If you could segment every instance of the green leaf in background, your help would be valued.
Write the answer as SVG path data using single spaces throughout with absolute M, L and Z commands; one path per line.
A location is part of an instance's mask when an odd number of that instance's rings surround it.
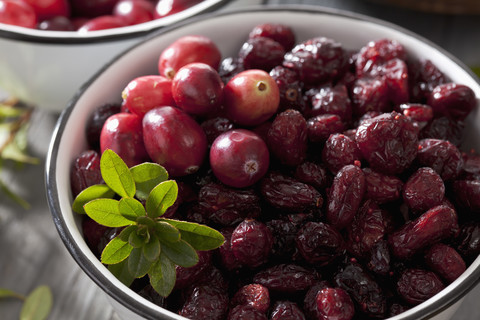
M 152 262 L 147 260 L 143 253 L 143 248 L 134 248 L 128 258 L 128 267 L 131 274 L 137 278 L 140 278 L 146 275 L 153 263 Z
M 131 172 L 136 185 L 136 197 L 142 200 L 146 200 L 150 192 L 160 183 L 168 179 L 168 174 L 164 167 L 158 164 L 154 163 L 147 162 L 135 166 L 129 169 Z
M 158 238 L 163 242 L 176 242 L 180 240 L 181 239 L 181 235 L 178 229 L 171 224 L 167 222 L 163 221 L 157 221 L 155 227 L 155 232 Z
M 471 67 L 471 68 L 475 74 L 479 77 L 480 77 L 480 66 L 475 66 Z
M 113 190 L 122 197 L 133 197 L 135 194 L 135 183 L 133 179 L 132 175 L 128 167 L 125 163 L 114 151 L 108 149 L 103 152 L 100 161 L 100 167 L 102 176 L 106 184 Z
M 20 315 L 20 320 L 43 320 L 47 318 L 51 310 L 53 302 L 52 292 L 48 286 L 39 286 L 27 296 L 22 308 Z
M 0 288 L 0 299 L 3 298 L 14 298 L 22 300 L 26 299 L 25 298 L 24 296 L 17 293 L 11 290 L 4 288 Z
M 224 243 L 225 239 L 223 235 L 218 231 L 214 229 L 207 226 L 195 223 L 183 221 L 174 220 L 170 219 L 161 219 L 166 222 L 167 222 L 173 226 L 180 231 L 182 240 L 187 242 L 196 250 L 204 251 L 209 250 L 215 249 L 219 247 Z
M 163 254 L 160 254 L 160 258 L 152 267 L 148 274 L 150 279 L 150 283 L 156 292 L 160 294 L 161 296 L 166 297 L 171 293 L 175 285 L 176 279 L 176 271 L 174 263 L 167 257 Z
M 77 195 L 72 205 L 72 209 L 77 213 L 81 214 L 85 214 L 84 205 L 89 202 L 96 199 L 101 198 L 112 198 L 115 196 L 115 192 L 106 185 L 104 184 L 96 184 L 98 185 L 93 185 L 85 189 Z
M 180 266 L 185 267 L 192 267 L 198 263 L 198 255 L 192 246 L 183 240 L 179 240 L 181 241 L 171 243 L 167 242 L 162 242 L 162 252 L 174 263 Z
M 138 217 L 145 216 L 146 212 L 144 206 L 137 200 L 133 198 L 122 198 L 119 202 L 119 210 L 121 215 L 127 219 L 132 221 L 136 221 Z
M 25 200 L 15 193 L 6 185 L 0 180 L 0 190 L 1 190 L 14 201 L 25 209 L 29 209 L 30 208 L 30 204 Z
M 115 277 L 121 281 L 124 285 L 129 286 L 132 284 L 135 279 L 135 278 L 130 272 L 128 268 L 128 260 L 126 259 L 119 263 L 115 264 L 108 265 L 108 269 Z
M 128 242 L 122 240 L 118 237 L 113 238 L 106 246 L 102 252 L 101 257 L 101 262 L 105 264 L 116 264 L 126 259 L 130 254 L 133 248 Z
M 87 215 L 98 223 L 105 226 L 110 227 L 121 227 L 133 224 L 133 222 L 127 219 L 120 214 L 118 205 L 119 201 L 112 199 L 95 199 L 85 204 L 84 208 Z
M 177 183 L 173 180 L 169 180 L 161 183 L 154 188 L 149 195 L 147 199 L 146 204 L 147 215 L 152 218 L 156 218 L 164 214 L 169 207 L 174 204 L 178 194 L 178 188 Z
M 160 242 L 156 235 L 153 233 L 150 237 L 149 241 L 143 246 L 143 254 L 146 259 L 151 262 L 155 262 L 159 257 L 161 252 L 161 247 Z

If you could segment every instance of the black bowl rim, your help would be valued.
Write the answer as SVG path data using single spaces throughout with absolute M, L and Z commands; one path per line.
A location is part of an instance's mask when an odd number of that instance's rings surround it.
M 163 308 L 159 311 L 136 300 L 126 292 L 115 286 L 103 275 L 83 253 L 74 241 L 71 233 L 63 220 L 58 199 L 58 191 L 55 179 L 56 173 L 55 163 L 62 134 L 75 105 L 85 91 L 100 75 L 120 58 L 152 38 L 175 30 L 191 23 L 222 16 L 249 13 L 261 11 L 294 12 L 313 14 L 333 15 L 377 24 L 400 32 L 425 43 L 437 50 L 461 67 L 480 85 L 480 80 L 473 71 L 468 68 L 465 64 L 449 52 L 427 39 L 413 32 L 395 24 L 363 14 L 337 9 L 314 5 L 258 5 L 244 8 L 204 14 L 181 21 L 159 30 L 151 34 L 142 41 L 121 53 L 102 68 L 79 89 L 59 118 L 54 131 L 47 156 L 45 171 L 46 190 L 48 203 L 57 230 L 66 247 L 74 259 L 89 277 L 103 290 L 124 307 L 137 314 L 147 319 L 186 319 Z M 450 286 L 421 305 L 423 307 L 411 312 L 413 308 L 406 312 L 388 319 L 395 320 L 412 320 L 429 319 L 442 312 L 463 297 L 480 282 L 480 256 L 466 269 L 471 271 L 465 278 L 462 274 L 463 281 L 455 286 Z

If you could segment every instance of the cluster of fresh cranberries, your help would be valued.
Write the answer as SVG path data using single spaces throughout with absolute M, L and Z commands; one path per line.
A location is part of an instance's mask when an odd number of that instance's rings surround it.
M 62 31 L 77 31 L 84 32 L 114 28 L 129 26 L 165 17 L 177 13 L 203 1 L 204 0 L 0 0 L 0 23 L 15 25 L 28 28 L 35 28 L 43 30 Z
M 398 314 L 430 298 L 458 277 L 480 252 L 480 155 L 473 152 L 463 153 L 458 149 L 467 115 L 476 107 L 476 97 L 468 86 L 453 83 L 429 60 L 412 59 L 400 43 L 387 39 L 371 41 L 358 51 L 349 51 L 333 39 L 318 37 L 297 44 L 292 30 L 286 25 L 264 24 L 254 28 L 236 56 L 223 58 L 213 41 L 201 36 L 188 36 L 178 39 L 160 54 L 158 74 L 132 79 L 123 92 L 121 104 L 106 104 L 95 110 L 86 130 L 90 149 L 79 155 L 72 169 L 72 189 L 74 194 L 94 183 L 101 183 L 99 160 L 101 151 L 111 148 L 130 165 L 152 160 L 163 165 L 179 183 L 179 197 L 166 216 L 210 225 L 221 231 L 227 241 L 214 252 L 199 252 L 200 262 L 192 268 L 177 268 L 177 284 L 172 295 L 163 299 L 141 278 L 131 287 L 147 299 L 191 319 L 334 319 L 338 320 L 384 318 Z M 99 226 L 87 219 L 84 224 L 84 234 L 91 248 L 98 254 L 118 230 Z

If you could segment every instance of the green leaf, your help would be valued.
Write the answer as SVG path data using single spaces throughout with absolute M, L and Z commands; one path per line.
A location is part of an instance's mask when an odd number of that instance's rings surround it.
M 181 241 L 171 243 L 169 242 L 162 242 L 162 252 L 174 263 L 180 266 L 185 267 L 192 267 L 198 263 L 198 255 L 192 246 L 183 240 L 179 240 Z
M 85 189 L 77 195 L 72 205 L 73 211 L 80 214 L 85 214 L 84 205 L 90 201 L 100 198 L 112 198 L 115 196 L 115 192 L 106 185 L 104 184 L 96 184 L 98 185 L 93 185 Z
M 118 279 L 124 284 L 127 286 L 131 285 L 135 279 L 135 278 L 130 272 L 128 268 L 128 260 L 126 259 L 121 262 L 116 264 L 112 264 L 108 266 L 108 270 Z
M 131 172 L 136 185 L 136 197 L 142 200 L 146 200 L 150 192 L 160 183 L 168 179 L 168 174 L 164 167 L 156 163 L 147 162 L 135 166 L 129 169 Z
M 145 237 L 139 235 L 139 231 L 140 231 L 137 227 L 137 231 L 133 232 L 130 233 L 128 241 L 133 248 L 140 248 L 144 246 L 146 241 L 145 242 Z
M 30 204 L 25 200 L 21 197 L 12 191 L 4 182 L 0 180 L 0 190 L 1 190 L 9 197 L 14 201 L 25 209 L 30 209 Z
M 121 227 L 133 224 L 132 222 L 124 217 L 120 214 L 118 205 L 119 201 L 112 199 L 97 199 L 89 202 L 85 204 L 84 208 L 88 216 L 100 224 L 109 227 Z
M 163 297 L 167 297 L 172 291 L 175 285 L 176 279 L 176 272 L 174 263 L 164 254 L 160 254 L 159 260 L 153 265 L 148 274 L 150 279 L 150 283 L 156 292 Z
M 169 207 L 174 204 L 178 194 L 178 186 L 174 180 L 169 180 L 161 183 L 154 188 L 149 195 L 147 199 L 146 204 L 147 215 L 152 218 L 156 218 L 164 214 Z
M 117 237 L 123 241 L 127 242 L 129 239 L 129 237 L 132 232 L 136 232 L 138 230 L 138 226 L 134 225 L 132 225 L 124 228 Z
M 214 229 L 207 226 L 195 223 L 183 221 L 174 220 L 170 219 L 163 219 L 161 220 L 167 222 L 180 231 L 182 240 L 184 240 L 190 244 L 195 250 L 206 251 L 215 249 L 219 247 L 224 243 L 225 239 L 221 233 Z
M 475 74 L 479 77 L 480 77 L 480 66 L 475 66 L 471 67 L 471 68 Z
M 25 298 L 24 296 L 17 293 L 11 290 L 4 288 L 0 288 L 0 299 L 3 298 L 16 298 L 22 300 L 26 299 Z
M 128 242 L 122 240 L 118 237 L 113 238 L 106 246 L 103 251 L 101 255 L 101 262 L 105 264 L 116 264 L 124 260 L 128 257 L 131 252 L 133 248 Z
M 143 254 L 143 249 L 141 248 L 134 248 L 128 258 L 128 268 L 130 272 L 134 277 L 139 278 L 145 276 L 151 267 L 153 263 L 152 262 L 147 260 L 145 256 Z
M 20 315 L 20 320 L 43 320 L 47 318 L 51 310 L 53 302 L 52 292 L 48 286 L 39 286 L 27 296 L 22 308 Z
M 127 219 L 132 221 L 136 221 L 138 217 L 145 216 L 146 212 L 144 206 L 137 200 L 133 198 L 122 198 L 119 202 L 119 210 L 121 215 Z
M 108 149 L 103 152 L 101 157 L 100 164 L 101 173 L 104 180 L 107 185 L 118 194 L 122 197 L 133 197 L 136 191 L 135 187 L 135 183 L 133 179 L 132 175 L 128 167 L 125 163 L 114 151 Z
M 160 242 L 156 235 L 155 234 L 151 234 L 150 239 L 143 247 L 143 254 L 148 261 L 154 262 L 159 258 L 161 251 L 161 247 Z
M 171 224 L 167 222 L 163 221 L 157 221 L 155 227 L 155 232 L 157 236 L 161 241 L 172 242 L 176 242 L 180 240 L 181 236 L 179 230 Z

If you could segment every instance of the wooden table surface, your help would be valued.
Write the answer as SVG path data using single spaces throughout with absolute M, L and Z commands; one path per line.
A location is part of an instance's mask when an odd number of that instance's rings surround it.
M 14 190 L 24 197 L 33 206 L 28 210 L 24 210 L 0 192 L 0 287 L 12 289 L 25 295 L 39 285 L 44 284 L 53 288 L 54 304 L 49 320 L 115 320 L 119 319 L 106 300 L 105 295 L 76 264 L 63 245 L 53 224 L 47 205 L 44 184 L 44 164 L 48 146 L 58 115 L 36 109 L 33 117 L 29 140 L 32 153 L 41 159 L 41 164 L 36 166 L 27 166 L 20 170 L 12 168 L 2 171 L 2 176 Z M 480 65 L 480 16 L 463 16 L 431 14 L 401 9 L 359 0 L 312 0 L 308 1 L 266 0 L 267 4 L 283 4 L 298 3 L 340 8 L 369 15 L 395 23 L 420 34 L 441 46 L 459 58 L 468 65 Z M 480 319 L 480 308 L 478 304 L 480 297 L 480 285 L 465 297 L 466 299 L 453 319 L 460 320 Z M 21 302 L 14 300 L 0 300 L 0 320 L 18 319 Z

